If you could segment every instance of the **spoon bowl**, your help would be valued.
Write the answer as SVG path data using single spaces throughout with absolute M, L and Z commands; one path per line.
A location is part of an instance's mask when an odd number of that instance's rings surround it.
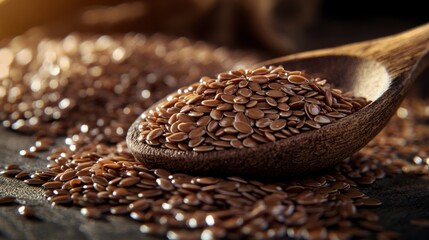
M 257 65 L 283 65 L 285 69 L 298 70 L 303 70 L 310 74 L 326 78 L 341 90 L 352 91 L 355 96 L 367 98 L 373 102 L 355 113 L 316 130 L 305 132 L 279 141 L 261 144 L 254 148 L 250 148 L 205 152 L 182 151 L 154 147 L 137 140 L 140 134 L 138 128 L 141 118 L 136 119 L 130 128 L 127 135 L 127 145 L 136 158 L 152 168 L 162 168 L 177 172 L 183 172 L 197 174 L 234 175 L 242 175 L 261 178 L 289 178 L 318 171 L 333 166 L 340 161 L 348 157 L 366 145 L 387 123 L 398 107 L 417 76 L 429 63 L 429 23 L 399 35 L 332 48 L 301 53 L 266 61 Z

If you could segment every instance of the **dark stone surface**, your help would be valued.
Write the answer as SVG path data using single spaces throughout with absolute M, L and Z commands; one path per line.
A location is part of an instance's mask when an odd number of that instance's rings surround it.
M 0 176 L 0 196 L 9 195 L 16 196 L 20 202 L 34 207 L 38 219 L 27 219 L 17 214 L 19 204 L 0 206 L 0 239 L 81 239 L 140 239 L 149 237 L 140 233 L 138 223 L 126 217 L 109 216 L 104 220 L 90 220 L 80 215 L 78 208 L 57 206 L 52 208 L 42 196 L 43 190 L 38 187 L 31 187 L 17 180 Z M 397 231 L 403 239 L 419 239 L 423 240 L 429 238 L 429 228 L 424 228 L 411 225 L 410 220 L 418 217 L 429 218 L 429 179 L 413 176 L 402 175 L 392 178 L 388 178 L 378 181 L 370 187 L 360 188 L 370 196 L 379 199 L 383 202 L 383 206 L 371 208 L 380 216 L 381 222 L 385 229 Z M 25 158 L 18 155 L 19 150 L 28 148 L 32 144 L 33 140 L 31 136 L 25 136 L 0 128 L 0 168 L 11 162 L 18 163 L 23 169 L 31 171 L 46 165 L 46 160 Z

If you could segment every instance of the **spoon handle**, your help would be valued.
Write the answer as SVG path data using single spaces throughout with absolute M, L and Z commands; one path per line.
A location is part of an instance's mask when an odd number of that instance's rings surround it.
M 395 78 L 403 74 L 409 73 L 419 61 L 429 50 L 429 23 L 410 30 L 394 35 L 365 42 L 348 45 L 340 48 L 341 52 L 345 52 L 350 54 L 375 60 L 384 65 L 392 78 Z M 422 65 L 428 64 L 427 62 Z
M 413 29 L 397 34 L 372 40 L 354 43 L 332 48 L 323 49 L 319 50 L 299 53 L 272 59 L 262 63 L 259 65 L 276 65 L 290 60 L 308 58 L 331 55 L 343 55 L 354 56 L 374 60 L 384 65 L 392 78 L 405 77 L 414 67 L 416 75 L 427 66 L 429 65 L 429 22 Z M 413 81 L 407 81 L 410 83 Z

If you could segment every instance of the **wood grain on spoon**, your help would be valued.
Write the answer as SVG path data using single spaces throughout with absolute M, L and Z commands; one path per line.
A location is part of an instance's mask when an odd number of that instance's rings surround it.
M 259 145 L 253 148 L 207 152 L 199 153 L 191 151 L 182 151 L 152 147 L 138 140 L 139 133 L 138 128 L 141 118 L 137 119 L 128 131 L 127 143 L 134 156 L 148 166 L 154 168 L 163 168 L 175 171 L 201 174 L 248 175 L 262 178 L 266 177 L 287 178 L 317 171 L 330 167 L 349 156 L 363 147 L 383 128 L 394 113 L 418 75 L 429 63 L 429 23 L 398 35 L 338 47 L 301 53 L 270 60 L 259 65 L 282 65 L 288 69 L 305 70 L 307 73 L 325 77 L 342 89 L 351 91 L 357 96 L 361 96 L 373 101 L 370 105 L 351 115 L 317 130 L 302 133 L 283 140 Z

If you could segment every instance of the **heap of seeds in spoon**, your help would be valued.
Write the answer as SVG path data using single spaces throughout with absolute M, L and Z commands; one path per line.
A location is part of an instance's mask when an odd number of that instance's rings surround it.
M 271 66 L 255 69 L 241 69 L 218 74 L 216 79 L 205 77 L 201 78 L 199 82 L 180 89 L 176 93 L 169 96 L 153 109 L 143 114 L 139 129 L 141 131 L 140 140 L 150 145 L 177 150 L 202 152 L 235 148 L 253 147 L 263 143 L 271 142 L 290 137 L 299 133 L 320 128 L 325 125 L 351 114 L 365 106 L 369 103 L 365 98 L 351 96 L 351 93 L 344 93 L 340 90 L 335 88 L 324 79 L 308 75 L 300 71 L 289 71 L 280 66 Z

